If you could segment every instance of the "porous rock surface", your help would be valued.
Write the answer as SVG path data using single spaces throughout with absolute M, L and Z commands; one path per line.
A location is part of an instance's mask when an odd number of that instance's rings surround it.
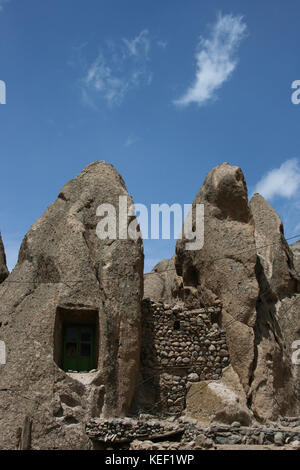
M 175 267 L 175 255 L 170 259 L 165 259 L 156 264 L 150 273 L 146 273 L 144 276 L 144 298 L 150 298 L 155 301 L 173 302 L 175 298 L 179 299 L 182 291 L 182 278 L 177 275 Z
M 22 242 L 17 265 L 0 288 L 0 339 L 6 343 L 7 357 L 6 364 L 0 366 L 0 449 L 18 447 L 24 428 L 24 419 L 33 421 L 31 447 L 45 449 L 85 449 L 90 445 L 84 429 L 84 422 L 93 416 L 125 416 L 129 409 L 139 368 L 141 316 L 141 305 L 143 285 L 143 249 L 141 240 L 100 240 L 95 233 L 99 218 L 96 214 L 97 207 L 103 203 L 111 203 L 118 210 L 119 196 L 126 196 L 129 206 L 132 202 L 121 177 L 113 167 L 105 162 L 94 162 L 86 167 L 77 177 L 65 184 L 57 199 L 33 225 Z M 59 367 L 59 329 L 64 320 L 71 321 L 79 318 L 83 322 L 92 316 L 96 318 L 98 340 L 97 369 L 91 380 L 81 381 L 66 373 Z
M 202 249 L 195 251 L 185 249 L 186 236 L 177 241 L 175 263 L 178 275 L 182 275 L 184 288 L 184 300 L 186 304 L 211 305 L 217 302 L 222 302 L 222 325 L 226 332 L 231 363 L 247 393 L 249 389 L 254 359 L 254 333 L 253 328 L 256 321 L 256 303 L 259 292 L 259 288 L 255 273 L 256 261 L 254 230 L 254 220 L 248 202 L 247 188 L 243 173 L 240 168 L 224 163 L 210 171 L 193 203 L 193 208 L 198 204 L 204 204 L 205 217 L 204 230 L 204 245 Z M 195 211 L 192 218 L 195 225 Z
M 297 241 L 291 245 L 290 244 L 290 248 L 292 251 L 294 259 L 294 265 L 295 269 L 298 274 L 299 277 L 300 275 L 300 240 Z
M 272 295 L 279 299 L 295 292 L 299 291 L 299 283 L 293 263 L 293 254 L 285 239 L 283 225 L 279 216 L 266 200 L 260 194 L 256 193 L 251 197 L 250 206 L 254 218 L 255 226 L 255 239 L 258 257 L 259 269 L 264 279 L 259 279 L 261 287 L 264 287 L 264 290 L 268 289 L 268 296 Z M 265 286 L 261 285 L 264 281 Z
M 186 410 L 186 416 L 199 419 L 203 423 L 209 424 L 212 421 L 231 425 L 233 422 L 238 422 L 244 425 L 250 425 L 253 419 L 253 415 L 247 406 L 247 402 L 246 395 L 232 366 L 228 366 L 223 372 L 222 378 L 215 381 L 207 380 L 192 384 L 187 394 L 186 401 L 187 405 Z
M 297 371 L 292 362 L 292 344 L 300 328 L 299 304 L 297 310 L 292 308 L 295 301 L 290 299 L 295 295 L 299 297 L 300 283 L 293 264 L 293 255 L 285 239 L 282 221 L 276 212 L 261 195 L 255 193 L 250 202 L 255 224 L 255 238 L 257 249 L 257 262 L 256 273 L 260 288 L 259 297 L 257 303 L 257 319 L 255 327 L 255 366 L 253 372 L 250 397 L 254 413 L 266 419 L 271 419 L 279 415 L 294 414 L 299 411 L 298 381 L 295 375 Z
M 278 215 L 260 195 L 255 194 L 249 205 L 245 179 L 240 168 L 225 163 L 214 168 L 207 176 L 193 204 L 193 208 L 198 204 L 204 204 L 205 215 L 204 232 L 204 245 L 202 249 L 193 251 L 187 250 L 185 245 L 187 237 L 177 241 L 175 263 L 177 274 L 183 278 L 183 296 L 185 305 L 211 305 L 222 302 L 222 327 L 225 329 L 231 364 L 239 379 L 247 396 L 247 405 L 259 420 L 275 419 L 281 415 L 292 415 L 299 412 L 299 367 L 291 362 L 294 340 L 299 339 L 299 278 L 294 268 L 292 253 L 284 237 L 282 223 Z M 194 211 L 192 223 L 196 224 Z

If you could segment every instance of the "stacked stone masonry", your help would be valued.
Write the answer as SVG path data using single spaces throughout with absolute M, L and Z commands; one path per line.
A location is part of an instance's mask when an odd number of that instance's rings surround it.
M 128 442 L 137 439 L 155 439 L 163 437 L 169 437 L 174 435 L 183 434 L 185 429 L 183 425 L 172 423 L 165 421 L 163 422 L 156 419 L 139 417 L 139 419 L 125 418 L 109 418 L 111 419 L 94 418 L 89 421 L 86 426 L 86 434 L 94 441 L 117 443 Z
M 274 423 L 269 426 L 258 425 L 251 427 L 245 427 L 236 422 L 229 425 L 221 425 L 216 423 L 206 427 L 199 425 L 196 420 L 181 418 L 175 422 L 171 422 L 166 420 L 162 422 L 150 416 L 141 416 L 137 419 L 127 418 L 112 418 L 108 419 L 94 418 L 89 421 L 86 426 L 86 433 L 93 442 L 100 442 L 108 444 L 106 445 L 121 443 L 128 444 L 134 440 L 146 441 L 150 444 L 156 441 L 169 441 L 169 449 L 175 444 L 177 449 L 191 449 L 212 448 L 216 445 L 274 445 L 278 446 L 291 445 L 297 445 L 299 448 L 300 440 L 300 423 L 299 418 L 289 418 L 290 422 Z M 161 448 L 159 444 L 157 448 Z
M 212 307 L 187 310 L 179 305 L 172 306 L 159 302 L 155 302 L 146 298 L 143 302 L 143 334 L 141 359 L 143 380 L 150 384 L 159 391 L 155 398 L 153 406 L 157 405 L 157 409 L 174 414 L 182 412 L 185 406 L 185 398 L 188 382 L 193 382 L 201 380 L 217 380 L 221 377 L 223 368 L 229 365 L 229 356 L 225 333 L 219 325 L 220 321 L 221 307 Z M 143 411 L 155 411 L 149 408 Z

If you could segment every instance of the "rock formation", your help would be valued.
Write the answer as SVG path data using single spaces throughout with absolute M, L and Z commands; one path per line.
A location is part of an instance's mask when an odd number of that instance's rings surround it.
M 209 424 L 212 420 L 226 424 L 230 424 L 238 422 L 246 426 L 250 424 L 253 418 L 252 414 L 247 405 L 246 396 L 237 375 L 233 370 L 232 366 L 228 366 L 223 372 L 222 379 L 214 381 L 203 381 L 192 384 L 187 394 L 186 401 L 187 402 L 186 415 L 197 419 L 204 424 Z
M 294 305 L 300 287 L 298 278 L 293 265 L 293 256 L 285 240 L 281 220 L 274 210 L 260 195 L 256 194 L 248 205 L 246 182 L 241 169 L 225 163 L 214 168 L 207 176 L 204 183 L 193 204 L 193 222 L 195 226 L 195 204 L 204 204 L 205 215 L 204 234 L 204 246 L 200 251 L 185 250 L 186 236 L 177 241 L 175 262 L 177 273 L 183 280 L 183 298 L 186 306 L 205 306 L 222 303 L 222 325 L 226 332 L 231 364 L 238 376 L 247 398 L 247 404 L 258 420 L 276 419 L 279 415 L 294 414 L 299 408 L 299 391 L 298 370 L 291 364 L 292 346 L 293 342 L 299 335 L 299 310 Z
M 197 204 L 204 204 L 204 247 L 198 250 L 185 249 L 191 234 L 186 234 L 177 241 L 175 256 L 159 263 L 146 275 L 143 303 L 143 241 L 119 237 L 100 239 L 97 234 L 100 204 L 110 204 L 115 210 L 117 236 L 122 218 L 119 208 L 119 197 L 123 196 L 129 205 L 133 204 L 121 176 L 106 162 L 96 162 L 87 166 L 79 175 L 64 186 L 55 201 L 29 230 L 21 246 L 17 265 L 9 277 L 1 237 L 0 246 L 0 449 L 75 449 L 104 448 L 107 442 L 114 443 L 144 438 L 144 431 L 154 438 L 181 433 L 183 444 L 204 437 L 221 443 L 226 436 L 217 434 L 232 427 L 229 442 L 256 442 L 257 431 L 239 430 L 240 424 L 250 426 L 254 421 L 267 422 L 284 416 L 292 427 L 296 415 L 300 414 L 300 390 L 299 353 L 294 348 L 300 349 L 300 304 L 299 241 L 290 248 L 286 242 L 280 217 L 260 195 L 255 194 L 249 204 L 245 178 L 240 168 L 225 163 L 214 168 L 207 176 L 193 204 L 193 232 L 196 224 L 195 211 Z M 89 356 L 91 365 L 76 369 L 66 366 L 65 357 L 71 358 L 80 346 L 82 359 Z M 279 440 L 274 427 L 271 432 L 260 430 L 259 439 L 263 443 L 272 435 L 272 442 L 296 439 L 297 435 L 285 430 Z M 182 413 L 194 426 L 166 426 L 166 417 L 178 416 Z M 135 215 L 125 218 L 125 228 L 137 223 Z M 82 338 L 85 330 L 93 331 L 93 341 Z M 154 414 L 163 423 L 148 421 Z M 196 428 L 198 420 L 210 428 Z M 221 428 L 213 424 L 217 422 L 224 423 Z
M 225 163 L 213 169 L 207 176 L 203 185 L 193 203 L 193 208 L 198 204 L 204 204 L 205 217 L 204 232 L 204 247 L 197 251 L 185 250 L 186 236 L 176 242 L 176 263 L 177 273 L 183 277 L 185 303 L 204 306 L 219 302 L 223 303 L 222 325 L 226 330 L 231 363 L 239 377 L 246 392 L 248 392 L 254 359 L 254 334 L 253 329 L 256 319 L 256 303 L 258 296 L 259 288 L 255 273 L 256 259 L 253 218 L 248 202 L 246 183 L 242 172 L 240 168 Z M 192 220 L 195 225 L 195 212 Z
M 151 272 L 144 275 L 144 298 L 150 298 L 155 301 L 173 302 L 175 298 L 179 298 L 182 292 L 182 278 L 177 275 L 175 267 L 175 255 L 170 259 L 164 259 L 155 266 Z
M 291 350 L 295 335 L 300 326 L 300 315 L 293 311 L 288 312 L 283 306 L 285 299 L 289 304 L 291 296 L 300 292 L 300 283 L 293 265 L 293 255 L 284 237 L 282 221 L 278 215 L 260 194 L 255 194 L 250 201 L 250 206 L 255 220 L 255 237 L 257 249 L 257 267 L 256 271 L 260 289 L 259 297 L 257 301 L 257 319 L 255 327 L 255 366 L 253 372 L 250 397 L 254 413 L 266 419 L 276 416 L 297 413 L 300 397 L 295 398 L 297 383 L 293 374 L 292 354 Z
M 293 255 L 285 239 L 282 221 L 279 216 L 264 198 L 256 192 L 251 199 L 250 204 L 251 210 L 254 217 L 255 227 L 255 239 L 257 248 L 258 260 L 261 267 L 257 268 L 263 272 L 264 279 L 259 279 L 261 287 L 269 290 L 265 295 L 274 296 L 278 299 L 298 291 L 300 287 L 294 267 L 293 262 Z M 265 282 L 265 286 L 261 285 Z
M 292 251 L 294 258 L 294 267 L 298 274 L 299 277 L 300 275 L 300 240 L 296 241 L 298 242 L 293 243 L 290 247 L 290 248 Z
M 84 423 L 92 416 L 124 416 L 130 407 L 139 366 L 141 317 L 141 305 L 143 286 L 143 249 L 141 240 L 134 241 L 130 239 L 100 240 L 96 234 L 96 227 L 100 219 L 96 214 L 98 206 L 104 202 L 114 205 L 118 217 L 119 196 L 126 196 L 130 206 L 132 201 L 120 176 L 111 165 L 104 162 L 94 162 L 86 167 L 79 175 L 64 186 L 57 199 L 33 225 L 23 240 L 16 267 L 0 288 L 0 340 L 5 342 L 7 354 L 6 364 L 0 365 L 0 387 L 1 391 L 0 410 L 0 448 L 13 448 L 19 445 L 19 437 L 22 433 L 24 419 L 33 420 L 32 431 L 32 447 L 44 449 L 83 449 L 89 447 L 89 441 L 84 431 Z M 96 334 L 95 371 L 82 376 L 64 372 L 61 367 L 62 353 L 62 332 L 64 327 L 74 323 L 93 325 Z
M 9 273 L 7 267 L 6 262 L 6 258 L 2 238 L 0 233 L 0 283 L 2 283 L 7 277 Z

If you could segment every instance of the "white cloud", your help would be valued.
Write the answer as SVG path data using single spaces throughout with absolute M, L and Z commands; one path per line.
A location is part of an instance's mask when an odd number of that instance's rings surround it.
M 115 75 L 114 72 L 110 66 L 108 66 L 106 60 L 102 54 L 99 55 L 94 62 L 90 67 L 88 71 L 84 81 L 86 86 L 84 90 L 86 94 L 89 89 L 101 94 L 106 100 L 110 104 L 116 104 L 120 103 L 123 99 L 126 92 L 129 86 L 128 80 L 122 78 Z
M 264 176 L 261 179 L 257 184 L 254 192 L 258 192 L 265 198 L 270 200 L 276 196 L 280 196 L 285 198 L 289 198 L 297 196 L 298 190 L 300 190 L 300 169 L 298 160 L 294 158 L 295 159 L 290 159 L 284 162 L 279 168 L 275 168 L 271 170 Z
M 150 85 L 152 78 L 152 73 L 148 68 L 150 45 L 149 35 L 147 30 L 143 30 L 138 36 L 131 40 L 123 38 L 120 44 L 117 45 L 111 41 L 106 43 L 106 47 L 104 47 L 93 62 L 88 66 L 84 77 L 82 81 L 82 98 L 85 103 L 91 106 L 95 106 L 95 100 L 99 97 L 103 98 L 109 106 L 117 105 L 121 104 L 129 90 L 139 87 L 141 85 Z
M 135 56 L 143 55 L 147 58 L 150 48 L 150 43 L 148 30 L 143 30 L 138 36 L 131 40 L 124 38 L 123 37 L 123 41 L 127 48 L 130 55 Z
M 234 16 L 230 14 L 222 16 L 220 13 L 215 24 L 212 26 L 209 38 L 200 38 L 196 59 L 197 65 L 196 76 L 193 83 L 184 94 L 184 95 L 173 103 L 179 105 L 188 105 L 192 103 L 196 103 L 202 105 L 215 97 L 215 91 L 220 88 L 223 83 L 229 79 L 237 64 L 235 53 L 241 41 L 245 37 L 246 25 L 243 21 L 242 16 Z

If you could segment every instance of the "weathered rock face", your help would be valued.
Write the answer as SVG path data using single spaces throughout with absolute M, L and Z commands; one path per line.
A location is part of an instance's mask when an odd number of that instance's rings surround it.
M 23 240 L 17 265 L 6 281 L 0 286 L 0 339 L 6 343 L 7 363 L 0 365 L 0 387 L 1 391 L 0 410 L 0 448 L 14 448 L 17 444 L 18 428 L 22 428 L 25 416 L 32 420 L 32 447 L 45 449 L 60 448 L 89 448 L 89 441 L 84 431 L 84 423 L 93 416 L 125 416 L 130 406 L 139 367 L 141 317 L 141 302 L 143 286 L 143 250 L 141 240 L 100 240 L 96 234 L 96 226 L 100 219 L 96 214 L 97 207 L 103 203 L 111 203 L 118 210 L 119 196 L 127 196 L 129 206 L 132 202 L 122 179 L 112 166 L 104 162 L 95 162 L 86 167 L 78 176 L 63 187 L 57 199 L 31 228 Z M 67 374 L 60 368 L 62 357 L 62 331 L 65 326 L 72 323 L 93 325 L 96 331 L 95 348 L 96 373 L 86 374 Z
M 185 250 L 185 238 L 177 242 L 175 263 L 178 275 L 182 276 L 183 282 L 184 301 L 187 306 L 207 306 L 219 302 L 223 304 L 222 325 L 226 332 L 230 356 L 230 362 L 240 381 L 246 394 L 248 406 L 259 420 L 276 419 L 278 415 L 295 414 L 299 408 L 300 397 L 299 392 L 298 366 L 294 366 L 291 362 L 293 343 L 299 336 L 299 307 L 297 303 L 299 288 L 299 281 L 293 265 L 293 256 L 284 238 L 282 223 L 278 215 L 260 195 L 256 194 L 248 205 L 246 182 L 240 169 L 224 163 L 213 169 L 207 176 L 204 183 L 193 204 L 204 204 L 205 211 L 204 242 L 203 249 L 196 251 Z M 193 214 L 193 224 L 197 223 Z
M 210 305 L 221 301 L 223 305 L 222 325 L 226 330 L 231 363 L 246 391 L 248 392 L 254 359 L 254 336 L 253 329 L 256 319 L 256 302 L 258 297 L 259 289 L 255 273 L 256 259 L 254 233 L 254 222 L 248 202 L 246 183 L 242 172 L 240 168 L 225 163 L 216 167 L 208 174 L 200 191 L 194 200 L 193 207 L 197 204 L 204 204 L 205 217 L 204 232 L 204 245 L 202 249 L 197 251 L 190 251 L 185 249 L 186 239 L 178 240 L 176 247 L 176 263 L 177 273 L 183 277 L 185 304 Z M 192 220 L 195 224 L 195 215 Z
M 186 401 L 186 415 L 198 419 L 203 423 L 209 424 L 212 420 L 227 424 L 231 424 L 237 421 L 244 425 L 250 425 L 253 418 L 252 412 L 248 409 L 246 396 L 238 377 L 230 365 L 224 370 L 222 379 L 215 381 L 203 381 L 192 384 L 187 394 Z
M 293 254 L 294 260 L 294 265 L 295 269 L 298 274 L 299 277 L 300 275 L 300 240 L 296 241 L 298 242 L 293 243 L 290 247 L 291 250 Z
M 7 267 L 6 262 L 6 258 L 3 243 L 2 238 L 0 233 L 0 283 L 2 283 L 7 277 L 9 273 Z
M 254 413 L 266 419 L 279 415 L 294 414 L 299 410 L 300 396 L 297 391 L 297 371 L 292 362 L 292 345 L 294 340 L 299 338 L 300 326 L 299 305 L 296 309 L 297 299 L 293 299 L 294 295 L 300 292 L 300 284 L 293 263 L 293 255 L 284 237 L 282 221 L 278 215 L 260 194 L 255 194 L 251 199 L 250 204 L 255 223 L 255 236 L 258 256 L 257 265 L 257 277 L 260 287 L 260 292 L 257 304 L 257 321 L 255 327 L 255 353 L 256 361 L 251 388 L 251 400 Z
M 173 303 L 175 301 L 179 299 L 182 293 L 182 278 L 177 275 L 175 267 L 175 255 L 172 258 L 163 260 L 156 265 L 151 272 L 144 275 L 144 298 L 150 298 L 155 301 L 160 301 Z
M 257 193 L 251 198 L 250 205 L 255 224 L 255 238 L 257 249 L 258 258 L 262 269 L 264 279 L 260 277 L 260 283 L 261 287 L 268 291 L 268 296 L 272 295 L 279 299 L 284 296 L 297 292 L 299 282 L 293 264 L 293 256 L 284 236 L 282 221 L 276 212 L 260 194 Z

